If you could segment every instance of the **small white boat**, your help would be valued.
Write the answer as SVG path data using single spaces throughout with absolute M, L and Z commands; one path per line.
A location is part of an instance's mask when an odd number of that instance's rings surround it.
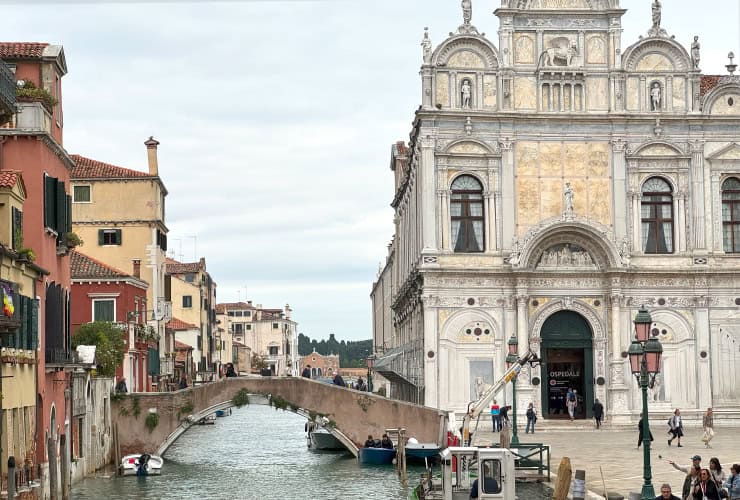
M 309 432 L 309 447 L 315 450 L 346 450 L 346 447 L 326 429 L 322 427 L 319 427 Z
M 161 475 L 161 472 L 163 464 L 163 460 L 160 456 L 145 454 L 131 454 L 123 457 L 121 467 L 123 476 L 138 476 Z
M 199 420 L 198 423 L 200 425 L 215 425 L 217 417 L 215 413 L 213 414 L 207 415 L 207 416 Z

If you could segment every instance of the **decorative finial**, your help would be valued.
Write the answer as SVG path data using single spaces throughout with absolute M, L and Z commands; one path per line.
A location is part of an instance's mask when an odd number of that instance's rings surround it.
M 429 35 L 428 27 L 424 27 L 424 35 L 421 44 L 423 48 L 423 63 L 427 64 L 431 63 L 432 55 L 432 44 Z
M 472 0 L 462 0 L 461 4 L 463 12 L 463 24 L 467 26 L 471 24 L 472 16 Z
M 729 64 L 726 65 L 726 68 L 730 74 L 730 75 L 734 75 L 735 70 L 737 69 L 737 65 L 733 63 L 733 60 L 735 56 L 733 52 L 729 52 L 728 54 Z
M 661 137 L 663 132 L 663 127 L 661 126 L 660 119 L 658 116 L 656 119 L 656 123 L 653 130 L 655 136 L 657 137 Z

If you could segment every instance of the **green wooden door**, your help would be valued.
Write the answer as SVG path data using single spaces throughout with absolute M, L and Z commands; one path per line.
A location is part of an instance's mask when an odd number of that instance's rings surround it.
M 592 333 L 590 326 L 583 316 L 573 311 L 561 311 L 549 317 L 543 325 L 540 334 L 542 339 L 541 350 L 543 369 L 541 385 L 542 405 L 542 415 L 546 418 L 562 418 L 566 416 L 564 397 L 568 387 L 574 387 L 580 395 L 579 400 L 579 407 L 576 412 L 577 418 L 591 418 L 594 394 Z

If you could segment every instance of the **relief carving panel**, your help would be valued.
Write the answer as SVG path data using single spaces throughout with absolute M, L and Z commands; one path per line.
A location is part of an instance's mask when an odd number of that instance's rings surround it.
M 490 152 L 479 144 L 474 142 L 463 142 L 455 145 L 449 148 L 448 152 L 452 153 L 475 154 L 487 154 Z
M 589 179 L 589 213 L 590 217 L 607 226 L 611 221 L 611 182 L 607 179 Z
M 562 174 L 562 159 L 561 155 L 562 145 L 561 143 L 544 143 L 540 145 L 540 175 L 543 177 L 560 177 Z
M 676 77 L 673 81 L 673 108 L 680 111 L 686 109 L 685 88 L 685 78 Z
M 606 64 L 606 39 L 601 35 L 589 35 L 586 41 L 586 53 L 587 63 L 592 64 Z
M 609 148 L 607 143 L 593 143 L 589 145 L 588 168 L 588 173 L 589 177 L 599 177 L 601 178 L 608 177 L 609 173 Z
M 444 107 L 450 107 L 449 96 L 449 77 L 448 73 L 438 71 L 436 75 L 436 102 Z
M 534 225 L 539 219 L 539 184 L 537 179 L 517 178 L 517 222 L 521 227 Z M 520 228 L 520 234 L 527 230 L 522 231 Z
M 538 176 L 538 144 L 534 142 L 520 142 L 516 144 L 516 170 L 517 176 Z
M 497 107 L 497 81 L 495 75 L 484 75 L 483 82 L 483 103 L 484 107 L 493 108 Z
M 607 92 L 608 80 L 605 78 L 588 78 L 586 82 L 586 106 L 588 110 L 607 110 L 608 106 Z
M 665 55 L 658 53 L 648 53 L 637 62 L 636 70 L 645 72 L 654 71 L 670 71 L 674 69 L 674 65 Z
M 524 33 L 514 33 L 515 64 L 534 64 L 535 60 L 534 40 L 532 35 Z
M 587 0 L 532 0 L 529 9 L 566 9 L 564 8 L 573 9 L 590 9 L 590 6 Z
M 565 158 L 564 171 L 563 173 L 566 178 L 581 177 L 586 177 L 586 152 L 587 148 L 585 144 L 579 143 L 567 143 L 565 147 Z
M 563 210 L 562 204 L 563 188 L 560 178 L 554 179 L 540 179 L 540 199 L 541 207 L 540 220 L 559 215 Z
M 472 51 L 468 50 L 460 50 L 452 55 L 448 60 L 447 67 L 454 68 L 460 68 L 483 69 L 487 66 L 484 61 L 479 55 Z
M 633 77 L 627 78 L 627 109 L 631 111 L 637 111 L 640 109 L 639 102 L 639 78 Z
M 515 104 L 515 109 L 524 110 L 532 110 L 536 109 L 536 80 L 532 77 L 515 77 L 514 82 Z

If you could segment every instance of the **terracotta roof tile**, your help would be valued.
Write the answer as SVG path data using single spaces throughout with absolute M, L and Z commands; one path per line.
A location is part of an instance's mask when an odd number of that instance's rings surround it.
M 74 250 L 70 253 L 71 261 L 71 279 L 117 279 L 132 278 L 132 276 L 106 264 Z
M 183 321 L 179 319 L 173 317 L 166 325 L 167 329 L 179 331 L 182 330 L 186 330 L 197 329 L 198 326 Z
M 193 350 L 193 347 L 183 342 L 182 342 L 175 340 L 175 349 L 178 350 Z
M 202 262 L 182 263 L 168 257 L 166 260 L 166 274 L 179 274 L 196 273 L 201 270 L 201 266 Z
M 257 309 L 253 305 L 248 303 L 242 302 L 238 302 L 234 303 L 221 303 L 216 305 L 216 312 L 219 314 L 223 314 L 230 310 L 243 310 L 247 309 L 252 310 Z
M 26 42 L 0 42 L 0 58 L 42 58 L 44 50 L 49 44 L 48 43 Z
M 71 171 L 70 179 L 89 179 L 124 178 L 148 178 L 152 177 L 148 172 L 144 172 L 121 167 L 91 159 L 78 155 L 70 155 L 75 163 L 75 167 Z
M 20 172 L 7 170 L 2 170 L 4 171 L 0 171 L 0 187 L 11 188 L 15 186 L 18 181 L 20 177 Z
M 711 90 L 718 85 L 721 76 L 717 75 L 702 75 L 700 82 L 700 95 L 703 96 L 707 94 Z

